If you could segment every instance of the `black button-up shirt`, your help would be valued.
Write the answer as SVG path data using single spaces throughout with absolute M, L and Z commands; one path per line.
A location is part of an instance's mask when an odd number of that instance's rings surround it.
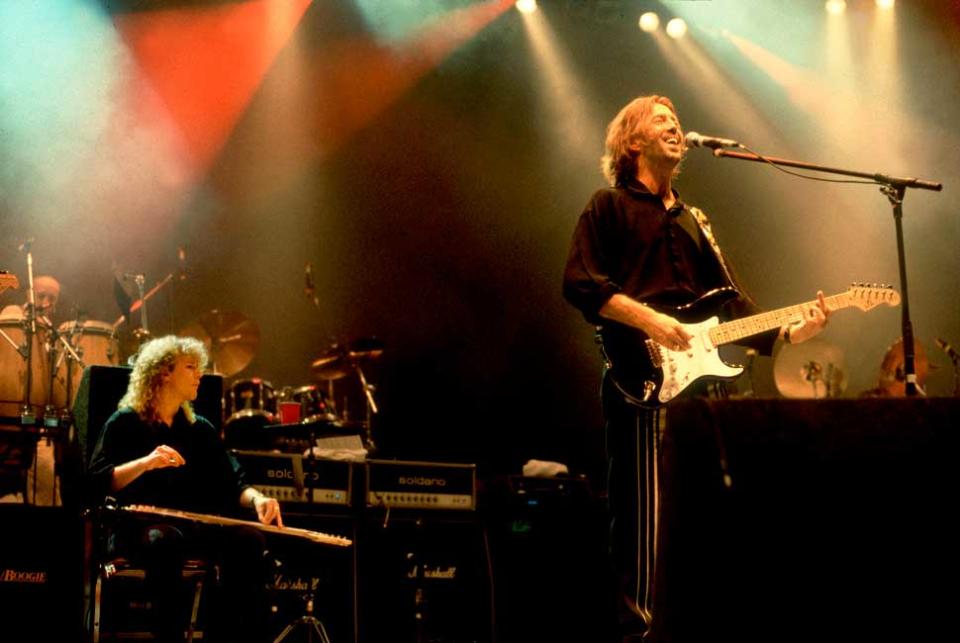
M 580 217 L 574 235 L 564 274 L 563 295 L 591 324 L 603 324 L 599 311 L 613 294 L 621 293 L 641 302 L 653 305 L 677 306 L 691 302 L 708 291 L 720 287 L 737 287 L 728 277 L 717 256 L 688 207 L 678 198 L 671 209 L 665 208 L 661 198 L 650 192 L 641 182 L 633 181 L 627 185 L 598 190 L 591 198 Z M 760 311 L 747 297 L 741 297 L 729 305 L 722 315 L 727 318 L 739 317 Z M 747 341 L 742 343 L 756 346 L 766 354 L 772 349 L 773 337 L 765 337 L 760 341 Z

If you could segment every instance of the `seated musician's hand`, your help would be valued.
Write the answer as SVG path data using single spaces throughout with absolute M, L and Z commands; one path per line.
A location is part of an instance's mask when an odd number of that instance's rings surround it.
M 255 497 L 253 502 L 259 521 L 264 524 L 268 525 L 275 522 L 281 529 L 283 526 L 279 503 L 276 499 L 262 495 Z
M 178 451 L 167 445 L 158 445 L 145 459 L 147 469 L 154 469 L 172 467 L 178 467 L 185 464 L 185 459 L 180 455 Z
M 810 306 L 804 310 L 804 315 L 802 320 L 794 323 L 790 329 L 790 343 L 794 344 L 803 342 L 815 336 L 821 332 L 827 324 L 829 316 L 832 312 L 827 305 L 825 300 L 823 291 L 818 291 L 815 305 Z

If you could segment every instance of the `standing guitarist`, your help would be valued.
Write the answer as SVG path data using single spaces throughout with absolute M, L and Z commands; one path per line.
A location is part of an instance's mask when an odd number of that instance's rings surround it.
M 671 100 L 656 95 L 636 98 L 625 106 L 608 125 L 602 169 L 610 187 L 595 192 L 578 220 L 564 274 L 563 296 L 591 323 L 605 328 L 620 326 L 638 329 L 666 351 L 688 351 L 693 337 L 666 309 L 691 303 L 712 289 L 738 286 L 731 267 L 721 253 L 704 213 L 682 202 L 671 184 L 685 153 L 684 135 Z M 658 513 L 658 464 L 664 416 L 657 408 L 639 404 L 636 396 L 626 394 L 605 370 L 601 395 L 605 418 L 611 529 L 611 552 L 620 583 L 619 620 L 623 641 L 641 640 L 649 630 L 652 614 L 652 595 Z M 806 309 L 802 320 L 754 337 L 747 344 L 769 356 L 777 339 L 792 343 L 803 342 L 823 330 L 830 312 L 821 291 L 815 303 Z M 718 311 L 725 318 L 739 318 L 759 311 L 753 300 L 741 294 Z M 708 394 L 709 384 L 689 387 L 694 394 Z

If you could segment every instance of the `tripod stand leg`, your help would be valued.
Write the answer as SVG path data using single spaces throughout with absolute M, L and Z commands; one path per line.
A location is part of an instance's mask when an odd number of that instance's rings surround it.
M 316 634 L 320 643 L 331 643 L 328 635 L 321 621 L 313 616 L 303 616 L 287 625 L 281 633 L 274 639 L 273 643 L 280 643 L 300 625 L 307 625 L 309 629 L 307 631 L 307 640 L 311 642 L 314 640 L 313 635 Z

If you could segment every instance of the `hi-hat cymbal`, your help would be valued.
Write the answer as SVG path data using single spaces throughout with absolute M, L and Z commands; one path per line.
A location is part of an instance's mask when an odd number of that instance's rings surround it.
M 360 361 L 377 359 L 383 354 L 383 342 L 376 338 L 362 338 L 347 344 L 334 344 L 322 355 L 311 362 L 311 370 L 315 378 L 322 380 L 331 380 L 343 378 L 351 373 L 357 366 Z
M 774 364 L 774 378 L 778 390 L 784 397 L 801 399 L 837 397 L 846 389 L 847 379 L 843 353 L 840 348 L 823 340 L 815 338 L 799 344 L 788 344 L 781 347 Z
M 905 397 L 905 363 L 903 338 L 899 337 L 888 349 L 881 365 L 879 387 L 888 396 Z M 925 383 L 930 367 L 924 347 L 915 336 L 914 341 L 914 370 L 917 377 L 917 383 L 921 388 Z
M 205 344 L 210 355 L 213 371 L 229 377 L 243 370 L 254 359 L 260 338 L 258 325 L 238 311 L 223 311 L 214 309 L 205 313 L 180 331 L 181 335 L 197 338 Z

